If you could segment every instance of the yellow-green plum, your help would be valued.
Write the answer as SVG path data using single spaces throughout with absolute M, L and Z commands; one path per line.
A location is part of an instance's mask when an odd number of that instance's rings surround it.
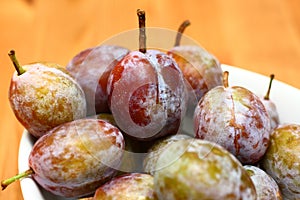
M 300 199 L 300 124 L 283 124 L 285 125 L 280 125 L 271 133 L 270 140 L 270 144 L 268 149 L 262 161 L 262 167 L 267 173 L 273 177 L 278 184 L 281 190 L 283 197 L 283 199 L 292 200 Z
M 162 152 L 157 161 L 156 168 L 154 175 L 154 189 L 159 199 L 178 200 L 187 199 L 191 200 L 206 199 L 213 199 L 217 200 L 221 199 L 234 200 L 256 200 L 256 190 L 250 177 L 239 161 L 229 152 L 218 144 L 204 140 L 191 138 L 193 139 L 178 140 L 167 146 Z
M 97 119 L 89 119 L 80 119 L 65 123 L 52 129 L 46 134 L 39 138 L 34 145 L 29 156 L 29 170 L 22 177 L 28 177 L 29 175 L 44 189 L 56 195 L 68 198 L 78 198 L 93 194 L 97 188 L 116 175 L 121 162 L 125 144 L 123 136 L 119 129 L 105 121 Z M 2 187 L 4 188 L 16 180 L 12 178 L 1 182 Z
M 44 62 L 33 63 L 21 66 L 16 59 L 15 53 L 13 50 L 8 53 L 12 60 L 16 70 L 11 79 L 9 90 L 9 99 L 11 107 L 16 117 L 19 121 L 29 133 L 38 138 L 45 134 L 49 130 L 63 123 L 86 117 L 86 102 L 84 92 L 80 86 L 59 64 Z
M 143 161 L 143 169 L 145 172 L 153 175 L 156 169 L 156 163 L 158 158 L 162 152 L 166 147 L 174 142 L 179 140 L 191 138 L 190 136 L 182 134 L 175 134 L 177 135 L 173 135 L 162 138 L 154 142 L 154 144 L 149 148 L 147 153 Z

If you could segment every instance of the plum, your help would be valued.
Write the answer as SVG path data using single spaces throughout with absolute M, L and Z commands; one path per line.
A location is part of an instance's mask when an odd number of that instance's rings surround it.
M 179 129 L 181 122 L 186 110 L 186 89 L 183 75 L 176 63 L 171 57 L 160 51 L 156 50 L 146 50 L 143 39 L 140 43 L 140 51 L 132 51 L 123 58 L 112 70 L 109 76 L 107 85 L 108 101 L 113 116 L 119 128 L 125 133 L 130 136 L 140 140 L 148 141 L 171 134 L 176 134 Z M 144 32 L 144 25 L 140 24 L 144 22 L 144 11 L 138 10 L 140 25 L 140 38 L 145 38 Z
M 149 175 L 150 174 L 136 173 L 128 173 L 130 174 L 126 174 L 114 178 L 110 181 L 101 186 L 97 189 L 93 198 L 95 200 L 112 199 L 141 200 L 156 200 L 158 199 L 154 193 L 153 176 Z
M 178 65 L 182 71 L 184 76 L 192 91 L 190 98 L 195 98 L 198 102 L 206 92 L 215 87 L 223 85 L 222 78 L 222 74 L 223 72 L 219 61 L 216 57 L 206 50 L 199 45 L 180 45 L 181 36 L 186 27 L 191 23 L 187 20 L 181 24 L 179 28 L 174 47 L 169 50 L 167 54 L 174 58 Z
M 258 167 L 251 165 L 247 165 L 243 166 L 247 171 L 254 184 L 256 190 L 257 196 L 257 200 L 282 200 L 282 196 L 278 185 L 274 179 L 263 170 Z
M 269 143 L 269 139 L 271 130 L 269 117 L 264 105 L 259 97 L 249 90 L 240 86 L 233 86 L 229 87 L 225 80 L 228 80 L 228 72 L 224 72 L 224 86 L 218 86 L 212 89 L 205 94 L 196 107 L 194 115 L 194 126 L 195 136 L 198 138 L 216 142 L 225 148 L 238 158 L 243 164 L 253 164 L 259 161 L 265 153 Z
M 279 186 L 283 196 L 283 199 L 292 200 L 300 199 L 300 124 L 282 124 L 277 127 L 272 133 L 270 137 L 270 144 L 268 149 L 265 155 L 262 160 L 262 168 L 271 176 L 272 176 Z
M 270 120 L 271 124 L 271 131 L 273 131 L 280 123 L 279 115 L 277 109 L 276 105 L 270 98 L 270 93 L 273 80 L 275 77 L 275 75 L 273 74 L 270 75 L 270 80 L 268 89 L 266 94 L 265 95 L 262 99 L 262 101 L 268 113 Z
M 79 119 L 61 125 L 52 129 L 46 134 L 39 138 L 34 145 L 29 156 L 29 169 L 22 177 L 30 176 L 42 187 L 53 194 L 61 196 L 77 198 L 93 194 L 98 187 L 115 176 L 121 161 L 125 145 L 123 136 L 119 129 L 109 123 L 102 120 L 94 119 Z M 17 179 L 8 179 L 1 182 L 3 189 Z
M 149 148 L 147 153 L 143 161 L 143 169 L 145 172 L 153 175 L 155 171 L 156 165 L 157 160 L 159 156 L 163 151 L 166 147 L 174 142 L 179 140 L 191 138 L 190 136 L 182 134 L 175 134 L 177 135 L 173 135 L 162 138 L 154 142 L 154 144 Z
M 11 79 L 9 90 L 9 101 L 12 109 L 16 117 L 19 121 L 29 132 L 31 134 L 37 138 L 42 136 L 51 129 L 63 123 L 86 117 L 86 102 L 84 92 L 78 83 L 68 74 L 65 71 L 61 65 L 55 63 L 43 62 L 33 63 L 21 66 L 17 61 L 15 57 L 15 53 L 12 49 L 9 54 L 12 60 L 16 70 Z
M 239 161 L 229 152 L 218 144 L 204 140 L 191 138 L 193 139 L 178 140 L 167 146 L 162 152 L 157 161 L 156 168 L 154 175 L 154 189 L 159 199 L 177 200 L 188 199 L 192 200 L 201 199 L 223 199 L 232 200 L 230 199 L 256 200 L 256 190 L 250 177 Z
M 78 82 L 84 91 L 87 103 L 87 114 L 90 115 L 96 114 L 104 112 L 110 112 L 107 102 L 107 91 L 106 91 L 108 75 L 116 63 L 129 53 L 129 50 L 123 47 L 115 45 L 99 45 L 99 46 L 88 48 L 81 51 L 70 60 L 66 67 L 66 69 Z

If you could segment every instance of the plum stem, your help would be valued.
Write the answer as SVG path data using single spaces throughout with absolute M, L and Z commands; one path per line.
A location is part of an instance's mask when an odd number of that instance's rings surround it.
M 174 45 L 175 47 L 180 45 L 181 39 L 183 33 L 187 26 L 188 27 L 190 25 L 190 21 L 189 20 L 185 20 L 179 27 L 177 33 L 175 43 Z
M 31 168 L 23 172 L 12 177 L 2 181 L 1 184 L 2 190 L 4 190 L 7 186 L 16 181 L 29 176 L 29 175 L 34 174 L 34 172 Z
M 270 98 L 270 93 L 272 85 L 272 82 L 275 77 L 275 75 L 273 74 L 270 75 L 270 80 L 268 89 L 266 95 L 264 96 L 264 100 L 269 100 Z
M 229 78 L 229 72 L 228 71 L 224 71 L 223 76 L 223 84 L 225 88 L 229 87 L 228 76 Z
M 143 53 L 146 53 L 146 41 L 145 24 L 145 11 L 138 9 L 137 12 L 139 23 L 139 51 Z
M 15 52 L 14 50 L 10 50 L 10 52 L 8 54 L 16 70 L 18 75 L 20 75 L 24 73 L 25 71 L 19 63 L 16 57 Z

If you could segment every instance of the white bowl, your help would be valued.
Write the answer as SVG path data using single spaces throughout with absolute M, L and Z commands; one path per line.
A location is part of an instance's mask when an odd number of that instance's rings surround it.
M 299 104 L 300 100 L 300 90 L 279 81 L 277 81 L 275 76 L 275 80 L 273 82 L 270 98 L 276 104 L 278 113 L 279 113 L 281 123 L 300 123 L 300 108 Z M 255 93 L 259 96 L 263 98 L 268 88 L 270 78 L 259 74 L 238 68 L 226 65 L 222 65 L 223 71 L 229 71 L 229 86 L 237 85 L 245 87 Z M 67 199 L 61 197 L 55 196 L 41 188 L 30 178 L 26 178 L 20 181 L 23 196 L 24 200 L 60 200 Z M 33 139 L 27 131 L 24 131 L 23 135 L 20 142 L 19 153 L 19 161 L 18 165 L 20 173 L 28 169 L 28 157 L 32 148 L 34 141 Z

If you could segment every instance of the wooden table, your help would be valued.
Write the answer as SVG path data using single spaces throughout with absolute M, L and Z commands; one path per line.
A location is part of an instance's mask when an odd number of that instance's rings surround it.
M 189 19 L 192 25 L 186 29 L 186 34 L 198 42 L 218 58 L 221 62 L 254 71 L 268 76 L 271 72 L 276 75 L 276 79 L 287 83 L 300 89 L 300 15 L 297 10 L 300 5 L 299 0 L 254 0 L 250 1 L 228 0 L 212 0 L 208 1 L 202 0 L 163 0 L 157 1 L 135 0 L 112 0 L 81 0 L 76 1 L 58 0 L 46 1 L 24 0 L 15 0 L 7 1 L 1 0 L 0 5 L 0 63 L 1 67 L 0 80 L 0 97 L 1 101 L 0 118 L 0 180 L 7 178 L 17 173 L 17 160 L 19 143 L 23 128 L 16 120 L 9 106 L 7 94 L 11 76 L 14 70 L 7 55 L 9 49 L 15 49 L 20 63 L 24 64 L 35 61 L 52 61 L 64 65 L 79 51 L 89 47 L 97 45 L 112 36 L 126 30 L 137 28 L 136 8 L 140 8 L 146 10 L 146 25 L 177 30 L 178 25 L 185 19 Z M 22 199 L 19 183 L 15 183 L 0 193 L 0 199 L 7 200 Z

